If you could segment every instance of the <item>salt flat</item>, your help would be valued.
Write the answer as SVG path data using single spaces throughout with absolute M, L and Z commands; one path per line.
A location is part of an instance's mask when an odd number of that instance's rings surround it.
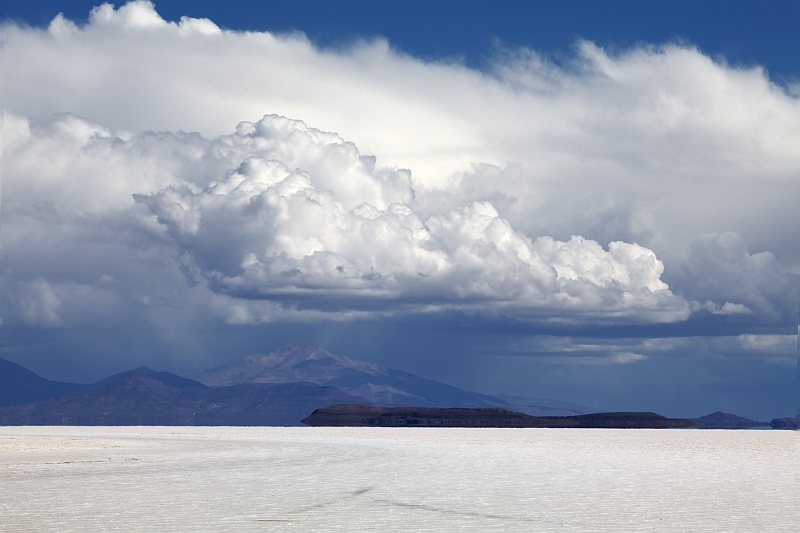
M 389 531 L 691 530 L 696 531 L 797 531 L 800 520 L 797 509 L 800 492 L 800 433 L 765 431 L 500 429 L 97 427 L 4 427 L 0 431 L 0 531 Z

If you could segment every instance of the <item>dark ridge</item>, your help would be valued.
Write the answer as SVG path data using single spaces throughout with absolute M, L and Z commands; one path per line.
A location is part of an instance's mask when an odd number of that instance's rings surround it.
M 273 384 L 269 383 L 247 384 L 225 387 L 211 388 L 173 374 L 141 368 L 118 374 L 75 392 L 27 404 L 0 407 L 0 425 L 67 425 L 90 426 L 122 425 L 185 426 L 296 426 L 307 413 L 322 406 L 347 402 L 360 402 L 364 400 L 335 388 L 306 383 Z
M 301 422 L 311 426 L 340 426 L 407 427 L 450 427 L 583 428 L 681 428 L 692 427 L 696 424 L 692 420 L 667 418 L 655 413 L 645 412 L 624 412 L 596 413 L 572 416 L 534 416 L 499 408 L 453 408 L 399 407 L 391 408 L 351 404 L 319 408 Z
M 766 422 L 756 421 L 741 417 L 734 414 L 720 411 L 716 411 L 707 415 L 693 419 L 699 429 L 748 429 L 756 427 L 767 427 L 770 425 Z
M 775 418 L 770 422 L 769 426 L 774 429 L 789 430 L 800 430 L 800 418 Z

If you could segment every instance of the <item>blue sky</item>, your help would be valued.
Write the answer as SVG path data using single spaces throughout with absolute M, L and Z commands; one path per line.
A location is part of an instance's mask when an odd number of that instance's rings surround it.
M 508 46 L 526 46 L 555 55 L 568 55 L 576 40 L 586 39 L 611 47 L 628 47 L 640 43 L 689 42 L 711 55 L 735 64 L 757 64 L 766 67 L 775 78 L 796 78 L 800 61 L 793 52 L 800 44 L 796 29 L 800 14 L 800 5 L 790 0 L 759 2 L 736 0 L 711 0 L 700 2 L 687 0 L 663 1 L 620 0 L 604 2 L 574 0 L 530 2 L 509 0 L 491 3 L 479 0 L 442 0 L 435 2 L 412 0 L 405 2 L 324 1 L 320 0 L 262 2 L 234 0 L 229 2 L 181 1 L 157 1 L 158 10 L 165 19 L 177 20 L 182 16 L 207 17 L 227 28 L 261 31 L 303 31 L 319 44 L 333 46 L 366 36 L 383 36 L 402 51 L 422 57 L 458 57 L 477 67 L 498 41 Z M 46 25 L 59 10 L 72 20 L 83 20 L 97 2 L 81 0 L 70 2 L 7 0 L 0 9 L 0 15 L 34 25 Z
M 477 390 L 575 401 L 597 409 L 638 409 L 693 416 L 720 409 L 763 418 L 792 412 L 800 256 L 796 240 L 800 117 L 795 3 L 694 2 L 436 2 L 131 3 L 121 7 L 11 1 L 2 5 L 5 81 L 2 295 L 0 299 L 0 354 L 53 378 L 88 380 L 141 364 L 189 374 L 243 355 L 302 341 Z

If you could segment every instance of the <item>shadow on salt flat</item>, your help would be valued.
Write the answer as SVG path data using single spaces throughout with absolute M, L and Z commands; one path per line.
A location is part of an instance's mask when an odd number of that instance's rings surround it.
M 489 513 L 483 513 L 475 511 L 462 511 L 433 506 L 432 505 L 407 503 L 394 500 L 382 499 L 374 501 L 392 506 L 421 510 L 456 516 L 482 518 L 532 523 L 540 521 L 538 519 L 507 515 L 501 515 Z
M 359 489 L 335 499 L 302 507 L 288 513 L 290 515 L 302 515 L 315 510 L 321 509 L 335 505 L 344 501 L 352 499 L 367 493 L 375 489 L 375 486 Z M 257 522 L 293 522 L 297 520 L 289 519 L 276 519 L 266 518 L 264 519 L 256 519 Z
M 499 520 L 530 523 L 540 522 L 538 519 L 518 516 L 497 514 L 474 511 L 463 511 L 424 504 L 409 503 L 390 499 L 382 498 L 372 500 L 372 502 L 400 508 L 427 511 L 440 514 L 455 516 Z M 353 499 L 373 491 L 377 487 L 373 486 L 356 490 L 335 499 L 299 508 L 287 514 L 291 515 L 304 515 L 310 512 L 332 506 L 347 500 Z M 298 521 L 297 519 L 271 518 L 255 519 L 256 522 L 280 522 L 285 523 Z

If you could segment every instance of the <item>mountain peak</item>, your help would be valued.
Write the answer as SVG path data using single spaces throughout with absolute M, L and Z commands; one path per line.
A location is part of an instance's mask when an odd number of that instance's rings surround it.
M 383 405 L 452 405 L 505 406 L 506 402 L 499 399 L 463 390 L 404 372 L 383 367 L 374 363 L 334 354 L 318 346 L 301 344 L 288 346 L 268 353 L 247 356 L 229 365 L 213 369 L 195 376 L 198 380 L 209 385 L 222 386 L 240 383 L 277 383 L 304 382 L 336 387 L 350 394 L 364 398 L 370 402 Z
M 252 354 L 244 357 L 240 362 L 269 366 L 294 364 L 309 360 L 314 360 L 337 357 L 323 348 L 319 346 L 308 344 L 293 344 L 274 351 L 262 354 Z
M 158 372 L 148 367 L 144 366 L 140 366 L 136 368 L 135 368 L 126 372 L 129 374 L 143 374 L 150 375 L 157 374 Z
M 103 386 L 122 381 L 143 377 L 151 379 L 176 388 L 206 388 L 206 386 L 197 381 L 190 379 L 168 372 L 162 372 L 154 370 L 144 366 L 141 366 L 136 368 L 118 373 L 108 377 L 94 384 L 93 387 Z
M 195 376 L 198 380 L 209 385 L 217 386 L 241 383 L 280 383 L 305 381 L 322 385 L 345 374 L 359 373 L 371 375 L 384 375 L 388 370 L 373 363 L 334 354 L 319 346 L 308 344 L 294 344 L 266 353 L 248 355 L 230 364 L 212 369 Z

